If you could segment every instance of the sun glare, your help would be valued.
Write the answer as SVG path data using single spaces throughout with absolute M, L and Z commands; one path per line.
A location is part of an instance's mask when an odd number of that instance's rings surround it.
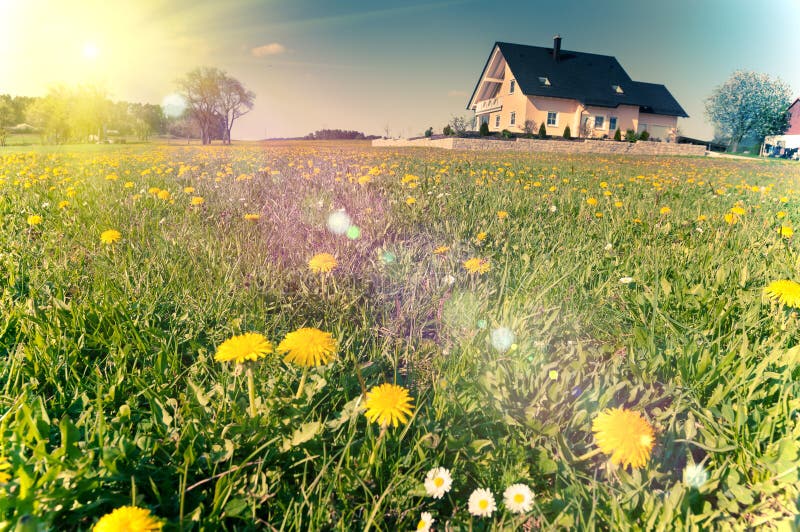
M 83 45 L 83 56 L 88 59 L 96 59 L 99 54 L 99 49 L 94 43 L 88 42 Z

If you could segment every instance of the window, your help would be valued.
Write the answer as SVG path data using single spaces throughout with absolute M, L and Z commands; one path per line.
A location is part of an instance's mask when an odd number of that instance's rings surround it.
M 548 112 L 547 117 L 547 126 L 556 126 L 557 124 L 557 113 L 555 112 Z
M 515 91 L 515 80 L 511 79 L 513 80 L 510 80 L 509 94 L 513 94 Z
M 552 85 L 547 77 L 538 77 L 539 81 L 542 85 L 548 86 Z
M 498 113 L 495 118 L 495 127 L 499 127 L 500 125 L 500 116 Z
M 511 112 L 510 115 L 510 125 L 515 125 L 515 112 Z
M 623 94 L 624 92 L 620 85 L 612 85 L 612 89 L 618 94 Z
M 617 117 L 613 116 L 609 118 L 609 131 L 616 130 L 617 128 Z
M 604 129 L 604 116 L 595 116 L 594 119 L 594 129 Z
M 480 117 L 480 123 L 482 124 L 486 123 L 488 127 L 489 120 L 489 116 L 488 115 L 484 115 Z

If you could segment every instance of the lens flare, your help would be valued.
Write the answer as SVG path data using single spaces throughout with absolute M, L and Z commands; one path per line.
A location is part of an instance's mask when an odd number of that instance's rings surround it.
M 83 45 L 83 56 L 88 59 L 96 59 L 99 55 L 99 49 L 94 43 L 88 42 Z
M 493 347 L 501 353 L 507 351 L 514 344 L 515 336 L 513 332 L 508 327 L 500 327 L 492 330 L 490 334 L 490 340 Z
M 337 235 L 343 235 L 347 232 L 351 225 L 351 220 L 348 214 L 343 209 L 330 214 L 327 220 L 327 228 L 333 233 Z
M 346 235 L 349 239 L 354 240 L 359 239 L 361 235 L 361 230 L 358 226 L 354 225 L 352 225 L 346 230 Z
M 182 96 L 175 93 L 173 93 L 166 96 L 162 101 L 162 105 L 165 115 L 169 117 L 178 117 L 183 114 L 187 106 L 186 102 Z

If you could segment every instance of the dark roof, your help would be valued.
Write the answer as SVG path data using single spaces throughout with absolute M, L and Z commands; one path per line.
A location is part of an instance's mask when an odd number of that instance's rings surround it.
M 561 49 L 558 62 L 553 59 L 553 48 L 532 46 L 501 42 L 495 42 L 516 79 L 517 84 L 525 95 L 546 96 L 578 100 L 585 105 L 608 107 L 616 107 L 621 104 L 638 105 L 643 112 L 676 116 L 689 117 L 683 109 L 663 85 L 633 81 L 614 57 Z M 546 85 L 540 82 L 539 77 L 546 77 L 551 85 Z M 618 84 L 623 92 L 618 94 L 613 87 Z

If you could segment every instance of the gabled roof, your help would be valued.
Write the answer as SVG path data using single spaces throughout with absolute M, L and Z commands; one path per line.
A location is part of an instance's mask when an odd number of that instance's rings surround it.
M 494 49 L 498 48 L 513 74 L 520 89 L 525 95 L 546 96 L 578 100 L 585 105 L 613 107 L 623 104 L 639 106 L 643 112 L 676 116 L 689 117 L 683 109 L 663 85 L 633 81 L 614 57 L 610 56 L 564 50 L 560 50 L 558 62 L 553 57 L 553 48 L 530 46 L 496 41 L 483 72 L 489 65 Z M 470 101 L 474 98 L 484 74 L 482 72 Z M 549 85 L 540 82 L 540 78 L 547 78 Z M 617 92 L 613 86 L 619 86 L 622 92 Z

